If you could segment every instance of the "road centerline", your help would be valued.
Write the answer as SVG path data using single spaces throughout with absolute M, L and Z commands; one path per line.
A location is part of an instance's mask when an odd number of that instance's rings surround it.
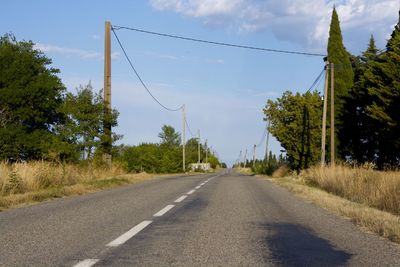
M 97 263 L 100 260 L 98 259 L 87 259 L 83 260 L 74 265 L 73 267 L 90 267 Z
M 178 203 L 182 201 L 186 198 L 187 198 L 187 195 L 182 195 L 182 196 L 175 200 L 175 201 L 173 202 Z
M 158 217 L 162 216 L 174 207 L 176 205 L 168 205 L 162 209 L 158 212 L 153 215 L 153 216 Z
M 137 234 L 150 224 L 153 222 L 151 221 L 143 221 L 132 228 L 128 231 L 109 243 L 105 246 L 114 247 L 116 247 L 124 243 L 131 238 Z
M 187 195 L 189 195 L 195 192 L 197 190 L 189 190 L 191 191 L 187 192 Z

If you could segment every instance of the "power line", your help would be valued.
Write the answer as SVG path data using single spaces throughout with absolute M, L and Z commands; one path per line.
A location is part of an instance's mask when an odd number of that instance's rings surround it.
M 211 41 L 207 40 L 188 37 L 176 35 L 157 32 L 151 31 L 135 28 L 123 26 L 113 26 L 113 31 L 123 29 L 134 31 L 142 33 L 154 35 L 171 38 L 179 39 L 183 40 L 203 43 L 223 46 L 230 47 L 246 49 L 262 51 L 269 52 L 280 53 L 300 55 L 324 57 L 327 56 L 323 54 L 293 51 L 267 48 L 236 44 L 221 42 Z
M 111 29 L 115 37 L 127 60 L 130 66 L 143 86 L 151 97 L 162 107 L 168 111 L 174 112 L 177 111 L 182 110 L 183 106 L 183 105 L 178 108 L 174 109 L 169 108 L 162 104 L 151 92 L 143 81 L 135 68 L 132 63 L 126 52 L 113 27 Z
M 194 132 L 192 132 L 186 119 L 185 117 L 185 123 L 189 132 L 193 138 L 195 136 L 196 135 L 192 133 Z
M 256 146 L 257 147 L 259 147 L 263 144 L 267 134 L 267 126 L 266 126 L 263 132 L 263 135 L 260 141 Z
M 325 74 L 325 68 L 323 68 L 323 69 L 314 81 L 312 85 L 310 87 L 306 92 L 307 93 L 313 89 L 314 88 L 318 88 L 318 86 L 321 80 L 322 80 L 321 77 L 322 79 L 324 72 Z

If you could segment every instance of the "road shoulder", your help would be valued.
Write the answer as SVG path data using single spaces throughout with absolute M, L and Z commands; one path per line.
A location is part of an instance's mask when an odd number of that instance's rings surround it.
M 258 178 L 268 180 L 275 184 L 285 188 L 308 202 L 314 203 L 322 208 L 335 214 L 344 217 L 348 219 L 367 232 L 375 234 L 398 244 L 400 244 L 400 217 L 392 214 L 357 203 L 348 200 L 326 192 L 326 191 L 306 185 L 299 180 L 293 177 L 273 178 L 267 176 L 257 175 Z

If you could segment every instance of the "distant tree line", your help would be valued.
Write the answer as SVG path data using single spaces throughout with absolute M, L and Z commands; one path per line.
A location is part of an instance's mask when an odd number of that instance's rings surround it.
M 344 48 L 338 15 L 334 8 L 332 15 L 328 44 L 328 62 L 334 63 L 335 109 L 335 150 L 337 160 L 354 164 L 374 163 L 378 169 L 395 169 L 400 168 L 400 20 L 395 26 L 385 50 L 380 50 L 376 47 L 374 38 L 371 36 L 368 47 L 360 56 L 353 56 Z M 322 106 L 324 102 L 318 92 L 308 92 L 304 94 L 285 92 L 282 97 L 274 101 L 268 101 L 264 110 L 267 120 L 271 121 L 270 131 L 277 139 L 285 150 L 290 168 L 299 170 L 306 168 L 320 160 Z M 327 137 L 329 141 L 330 123 L 328 119 Z M 330 148 L 327 141 L 327 156 L 329 161 Z M 329 90 L 331 78 L 329 74 Z M 328 108 L 328 118 L 330 117 Z
M 145 143 L 135 146 L 122 146 L 118 148 L 117 158 L 124 166 L 129 172 L 142 172 L 144 171 L 150 173 L 174 173 L 181 172 L 183 164 L 181 136 L 172 126 L 164 125 L 158 136 L 160 139 L 160 143 Z M 190 168 L 190 164 L 198 162 L 198 138 L 192 138 L 187 141 L 185 146 L 186 156 L 186 167 L 188 171 Z M 210 149 L 203 144 L 200 144 L 200 161 L 204 163 L 207 155 L 207 161 L 213 169 L 221 166 L 221 165 L 218 159 Z

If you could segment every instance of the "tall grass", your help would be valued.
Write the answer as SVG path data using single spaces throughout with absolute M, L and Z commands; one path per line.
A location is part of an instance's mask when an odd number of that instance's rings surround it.
M 125 173 L 119 166 L 108 167 L 89 164 L 83 165 L 77 165 L 53 163 L 42 161 L 33 162 L 9 164 L 5 162 L 0 162 L 0 197 L 4 196 L 34 192 L 45 189 L 67 186 L 88 182 L 109 177 L 114 177 Z
M 334 167 L 314 167 L 307 170 L 300 174 L 307 184 L 318 187 L 326 191 L 355 202 L 370 206 L 396 215 L 400 215 L 400 172 L 384 172 L 361 168 L 351 168 L 343 166 L 338 166 Z

